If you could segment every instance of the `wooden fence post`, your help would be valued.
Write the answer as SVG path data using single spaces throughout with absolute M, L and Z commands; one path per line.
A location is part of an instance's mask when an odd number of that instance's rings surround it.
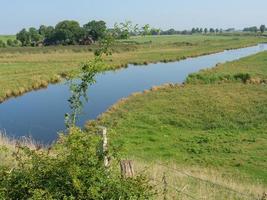
M 108 145 L 107 132 L 107 128 L 103 127 L 102 128 L 102 139 L 103 145 L 102 143 L 103 147 L 102 145 L 103 152 L 102 152 L 104 156 L 104 166 L 107 167 L 109 166 L 109 161 L 107 153 L 108 151 Z
M 121 172 L 121 176 L 124 178 L 130 178 L 134 177 L 134 170 L 133 161 L 129 160 L 122 160 L 120 163 Z

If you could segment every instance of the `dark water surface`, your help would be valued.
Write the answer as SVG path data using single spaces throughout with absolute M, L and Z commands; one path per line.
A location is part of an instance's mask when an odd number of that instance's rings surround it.
M 220 63 L 231 61 L 263 51 L 267 49 L 267 44 L 259 44 L 257 46 L 227 51 L 210 55 L 191 58 L 177 62 L 167 63 L 151 64 L 147 66 L 135 66 L 129 65 L 128 68 L 115 71 L 110 71 L 97 75 L 97 83 L 89 89 L 89 103 L 86 104 L 83 115 L 81 116 L 78 125 L 83 126 L 86 121 L 90 119 L 94 119 L 122 97 L 127 97 L 132 93 L 149 89 L 153 86 L 168 83 L 182 83 L 190 73 L 199 71 L 201 69 L 210 68 Z M 44 143 L 49 143 L 56 139 L 57 132 L 64 129 L 64 114 L 69 111 L 67 100 L 70 94 L 68 90 L 68 86 L 63 83 L 55 85 L 51 85 L 46 89 L 30 92 L 20 97 L 11 99 L 1 104 L 0 105 L 0 130 L 4 131 L 8 135 L 17 137 L 24 136 L 32 136 L 34 139 Z

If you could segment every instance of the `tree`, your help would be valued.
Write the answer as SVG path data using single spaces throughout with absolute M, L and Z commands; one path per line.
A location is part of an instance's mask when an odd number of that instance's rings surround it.
M 91 38 L 95 41 L 97 41 L 104 38 L 107 31 L 106 23 L 103 21 L 98 21 L 92 20 L 94 21 L 89 22 L 83 26 L 85 33 L 86 36 L 93 37 Z
M 133 36 L 134 35 L 138 35 L 140 31 L 139 26 L 137 23 L 133 28 L 132 31 Z
M 150 30 L 150 34 L 153 35 L 160 35 L 161 31 L 160 29 L 153 28 Z
M 29 46 L 31 43 L 31 37 L 29 32 L 28 32 L 25 28 L 21 30 L 16 36 L 17 40 L 19 40 L 21 42 L 22 46 Z
M 214 33 L 216 31 L 212 28 L 210 28 L 209 32 L 212 33 Z
M 255 34 L 258 30 L 259 29 L 255 26 L 251 27 L 248 27 L 243 29 L 244 32 L 255 32 Z
M 261 25 L 260 28 L 261 33 L 263 34 L 265 32 L 266 28 L 266 26 L 265 25 Z
M 8 39 L 6 43 L 7 43 L 7 46 L 13 47 L 14 46 L 13 41 L 14 40 Z
M 6 43 L 4 41 L 0 40 L 0 48 L 2 48 L 6 47 Z
M 39 32 L 36 28 L 32 27 L 28 29 L 30 30 L 29 31 L 30 41 L 32 46 L 35 46 L 45 38 L 43 36 L 39 34 Z
M 150 26 L 151 25 L 147 24 L 146 25 L 142 27 L 142 35 L 146 36 L 144 35 L 150 35 L 150 30 L 151 32 Z
M 69 44 L 77 44 L 82 36 L 83 35 L 83 31 L 78 22 L 71 20 L 72 21 L 66 20 L 61 22 L 60 22 L 56 25 L 55 30 L 53 37 L 57 44 L 58 43 L 66 45 Z
M 194 28 L 192 28 L 191 32 L 192 34 L 196 33 L 196 29 Z
M 206 27 L 204 30 L 205 35 L 206 34 L 208 33 L 208 29 Z
M 126 21 L 126 22 L 118 24 L 119 23 L 115 23 L 113 31 L 114 37 L 118 39 L 128 39 L 130 36 L 130 34 L 133 30 L 132 22 L 130 21 Z

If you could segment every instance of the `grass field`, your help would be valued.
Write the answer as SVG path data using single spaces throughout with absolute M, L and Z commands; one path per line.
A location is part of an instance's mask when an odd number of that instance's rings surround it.
M 14 35 L 0 35 L 0 40 L 4 41 L 5 43 L 8 39 L 15 40 L 16 38 L 16 36 Z
M 240 82 L 240 80 L 244 82 L 257 83 L 267 83 L 267 69 L 266 65 L 267 61 L 267 52 L 263 52 L 263 53 L 251 56 L 241 59 L 237 61 L 231 62 L 221 65 L 219 64 L 215 67 L 210 69 L 202 70 L 200 72 L 192 74 L 187 78 L 187 83 L 222 83 L 235 81 Z
M 190 81 L 184 85 L 153 87 L 151 91 L 146 91 L 142 94 L 135 94 L 127 99 L 122 100 L 111 108 L 98 119 L 97 123 L 109 127 L 111 139 L 114 145 L 122 145 L 125 156 L 130 157 L 142 158 L 148 162 L 157 160 L 165 162 L 173 162 L 182 167 L 196 166 L 205 168 L 210 167 L 230 176 L 241 177 L 245 180 L 259 181 L 266 186 L 267 182 L 267 162 L 266 158 L 267 136 L 267 89 L 266 84 L 252 83 L 245 84 L 241 81 L 212 82 L 212 84 L 195 84 L 196 80 L 191 85 Z M 253 77 L 266 77 L 267 62 L 266 58 L 267 52 L 263 52 L 234 62 L 223 64 L 211 70 L 198 73 L 204 77 L 216 74 L 235 74 L 240 72 L 249 73 Z
M 17 48 L 0 48 L 0 102 L 12 96 L 18 96 L 26 92 L 46 86 L 50 83 L 57 82 L 71 71 L 79 71 L 80 63 L 85 61 L 91 58 L 94 46 L 61 46 L 57 47 L 37 47 L 33 48 L 29 47 L 25 48 L 21 47 Z M 267 38 L 247 36 L 202 36 L 198 35 L 188 36 L 179 36 L 158 36 L 134 37 L 129 40 L 117 42 L 114 47 L 114 54 L 106 58 L 107 64 L 106 69 L 111 69 L 123 67 L 130 63 L 135 64 L 146 64 L 152 62 L 165 62 L 183 59 L 187 57 L 192 57 L 221 51 L 227 49 L 238 48 L 253 45 L 262 42 L 267 42 Z

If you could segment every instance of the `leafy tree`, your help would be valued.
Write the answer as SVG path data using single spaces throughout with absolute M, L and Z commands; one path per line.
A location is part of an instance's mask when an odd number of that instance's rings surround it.
M 202 33 L 203 33 L 203 28 L 200 28 L 199 32 Z
M 266 26 L 265 25 L 261 25 L 260 28 L 261 33 L 263 34 L 265 32 L 266 28 Z
M 0 40 L 0 48 L 2 48 L 6 47 L 6 43 L 4 41 Z
M 258 30 L 259 29 L 255 26 L 251 27 L 248 27 L 243 29 L 244 32 L 255 32 L 255 34 Z
M 140 31 L 139 26 L 138 24 L 135 24 L 132 29 L 132 34 L 134 35 L 138 35 Z
M 40 32 L 38 33 L 44 37 L 46 37 L 46 34 L 47 26 L 43 25 L 42 24 L 39 28 L 38 32 Z
M 41 25 L 39 29 L 39 34 L 43 36 L 44 38 L 44 45 L 49 45 L 56 44 L 55 31 L 54 27 L 52 26 L 47 26 Z
M 206 34 L 208 33 L 208 29 L 206 27 L 204 30 L 205 35 Z
M 142 27 L 142 35 L 146 36 L 144 35 L 150 35 L 150 30 L 151 32 L 150 26 L 151 25 L 147 24 L 146 25 Z
M 98 21 L 92 20 L 94 21 L 89 22 L 83 26 L 83 27 L 85 31 L 86 36 L 91 36 L 94 41 L 97 41 L 104 38 L 107 31 L 106 23 L 103 21 Z
M 173 35 L 177 34 L 177 31 L 176 30 L 172 28 L 173 29 L 170 29 L 164 32 L 165 35 Z
M 7 43 L 7 46 L 13 47 L 14 46 L 13 41 L 14 40 L 8 39 L 6 43 Z
M 196 29 L 194 28 L 192 28 L 191 32 L 192 34 L 196 33 Z
M 37 44 L 43 40 L 43 36 L 39 34 L 39 32 L 36 28 L 32 27 L 28 29 L 30 30 L 29 31 L 30 41 L 32 46 L 36 46 Z
M 21 42 L 22 46 L 29 46 L 31 43 L 31 38 L 30 34 L 26 29 L 22 29 L 16 36 L 17 40 L 19 40 Z
M 54 40 L 58 43 L 66 45 L 69 44 L 77 44 L 82 36 L 83 35 L 83 31 L 78 22 L 74 21 L 64 20 L 66 21 L 59 22 L 55 27 L 55 31 L 53 37 Z
M 214 33 L 216 31 L 212 28 L 210 28 L 209 32 L 212 33 Z
M 128 39 L 130 36 L 131 32 L 133 32 L 133 26 L 131 21 L 126 21 L 126 22 L 118 24 L 119 23 L 115 23 L 114 27 L 113 31 L 114 29 L 114 36 L 118 39 Z
M 150 32 L 151 35 L 160 35 L 161 31 L 160 29 L 152 28 Z

